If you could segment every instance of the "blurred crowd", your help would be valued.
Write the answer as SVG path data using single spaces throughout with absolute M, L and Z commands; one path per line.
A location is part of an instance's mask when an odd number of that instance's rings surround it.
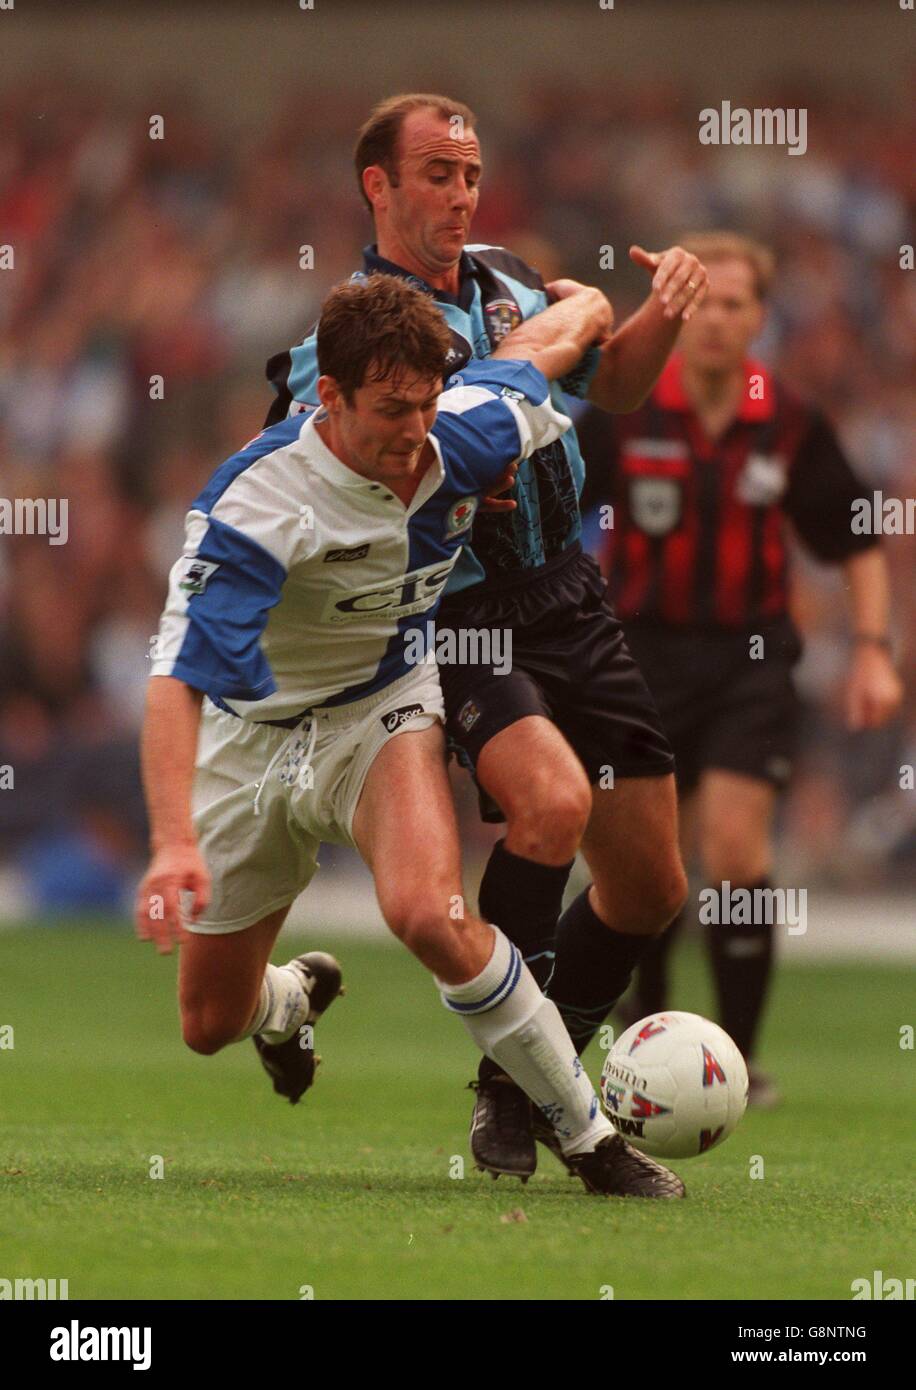
M 0 769 L 0 863 L 0 913 L 123 907 L 147 851 L 136 747 L 149 657 L 170 566 L 180 550 L 185 509 L 214 467 L 260 429 L 272 393 L 263 376 L 265 358 L 305 334 L 327 289 L 357 266 L 372 229 L 356 189 L 350 151 L 367 106 L 363 93 L 343 88 L 282 99 L 255 130 L 206 117 L 181 90 L 157 102 L 164 138 L 150 138 L 150 107 L 61 76 L 23 83 L 0 101 L 0 244 L 13 247 L 14 264 L 0 274 L 0 496 L 69 499 L 68 543 L 52 547 L 44 536 L 0 536 Z M 791 383 L 828 410 L 862 476 L 888 497 L 913 495 L 916 272 L 899 266 L 916 202 L 916 117 L 867 107 L 854 93 L 767 91 L 760 105 L 808 106 L 808 153 L 790 158 L 785 149 L 700 146 L 696 104 L 682 89 L 616 81 L 612 87 L 501 89 L 499 111 L 478 110 L 486 169 L 473 239 L 507 245 L 551 277 L 561 270 L 605 288 L 621 320 L 648 289 L 625 255 L 632 241 L 659 250 L 688 230 L 730 226 L 772 244 L 780 269 L 761 353 Z M 781 839 L 784 862 L 797 879 L 848 885 L 893 882 L 913 869 L 916 858 L 916 793 L 900 789 L 900 767 L 916 762 L 916 714 L 911 693 L 904 718 L 883 733 L 850 736 L 843 728 L 844 616 L 838 577 L 799 558 L 796 605 L 809 645 L 799 677 L 810 706 L 804 765 L 784 808 Z M 914 540 L 889 537 L 903 673 L 914 689 Z M 616 270 L 600 270 L 601 247 L 614 246 Z M 300 269 L 302 247 L 313 247 L 314 269 Z

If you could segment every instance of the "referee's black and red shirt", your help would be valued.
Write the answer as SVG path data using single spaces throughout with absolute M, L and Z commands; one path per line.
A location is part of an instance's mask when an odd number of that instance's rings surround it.
M 613 416 L 591 406 L 576 423 L 587 475 L 581 501 L 584 515 L 609 503 L 613 510 L 604 514 L 613 526 L 601 530 L 601 560 L 618 615 L 624 622 L 635 620 L 689 627 L 739 629 L 783 618 L 787 610 L 787 521 L 791 522 L 804 545 L 823 562 L 836 563 L 877 543 L 877 537 L 852 533 L 852 501 L 868 494 L 868 486 L 854 474 L 826 417 L 803 402 L 756 361 L 745 362 L 746 388 L 738 415 L 719 440 L 710 440 L 684 393 L 681 356 L 673 356 L 644 406 L 629 415 Z

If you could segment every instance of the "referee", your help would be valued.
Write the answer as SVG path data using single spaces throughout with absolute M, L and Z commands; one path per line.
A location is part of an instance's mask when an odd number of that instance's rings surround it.
M 587 409 L 577 429 L 589 471 L 581 505 L 599 521 L 603 567 L 629 643 L 655 698 L 676 757 L 683 849 L 698 851 L 705 883 L 766 890 L 772 869 L 771 827 L 777 794 L 792 773 L 799 722 L 799 703 L 791 677 L 802 646 L 789 613 L 787 543 L 790 525 L 815 559 L 842 568 L 849 599 L 853 654 L 846 695 L 850 728 L 877 727 L 895 714 L 903 693 L 890 656 L 888 576 L 877 535 L 853 533 L 851 504 L 868 489 L 853 472 L 826 417 L 804 403 L 747 352 L 762 325 L 774 261 L 768 249 L 742 236 L 713 231 L 684 240 L 709 268 L 709 293 L 644 407 L 625 418 Z M 751 1061 L 771 975 L 773 925 L 711 925 L 709 943 L 722 1023 Z M 641 963 L 633 1019 L 667 1006 L 666 961 L 674 927 L 655 942 Z M 764 1107 L 778 1102 L 775 1085 L 752 1064 L 750 1101 Z

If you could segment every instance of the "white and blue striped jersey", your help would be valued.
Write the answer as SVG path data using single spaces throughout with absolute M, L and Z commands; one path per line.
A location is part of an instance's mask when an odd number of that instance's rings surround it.
M 352 471 L 327 448 L 314 426 L 318 413 L 293 416 L 267 429 L 218 468 L 188 511 L 184 552 L 171 571 L 169 593 L 153 654 L 152 675 L 170 675 L 205 693 L 221 708 L 253 719 L 287 719 L 315 706 L 345 704 L 378 692 L 407 672 L 405 631 L 421 613 L 431 619 L 469 531 L 481 494 L 494 486 L 510 463 L 559 438 L 571 422 L 554 406 L 546 378 L 529 363 L 501 360 L 470 364 L 441 395 L 431 436 L 435 455 L 408 507 L 384 486 Z

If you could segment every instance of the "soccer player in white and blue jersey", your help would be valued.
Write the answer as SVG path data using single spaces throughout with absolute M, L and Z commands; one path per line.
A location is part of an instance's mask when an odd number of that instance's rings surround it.
M 593 289 L 556 306 L 539 352 L 474 368 L 439 395 L 450 336 L 433 304 L 401 279 L 382 275 L 337 288 L 325 303 L 318 342 L 320 411 L 269 428 L 218 470 L 188 512 L 185 552 L 174 568 L 154 656 L 143 739 L 144 781 L 151 818 L 153 859 L 138 895 L 138 931 L 164 948 L 181 938 L 179 989 L 184 1038 L 202 1054 L 251 1036 L 278 1091 L 295 1103 L 314 1078 L 311 1026 L 340 990 L 340 970 L 333 958 L 316 951 L 277 968 L 268 959 L 290 904 L 313 876 L 323 840 L 356 847 L 372 870 L 381 909 L 390 928 L 436 977 L 446 1007 L 463 1018 L 476 1042 L 529 1094 L 552 1125 L 565 1155 L 590 1190 L 604 1191 L 609 1156 L 618 1144 L 558 1014 L 499 927 L 453 909 L 462 892 L 458 838 L 445 770 L 442 700 L 435 663 L 408 664 L 406 630 L 417 614 L 432 616 L 483 493 L 498 485 L 508 466 L 561 434 L 570 422 L 554 408 L 541 366 L 556 375 L 611 326 L 610 305 Z M 673 1176 L 658 1167 L 658 1196 L 676 1195 Z M 191 914 L 181 926 L 180 891 L 193 896 Z
M 584 468 L 573 428 L 521 462 L 513 494 L 518 508 L 495 514 L 480 508 L 439 610 L 441 623 L 455 630 L 503 630 L 512 639 L 512 669 L 507 675 L 486 662 L 441 665 L 448 742 L 478 783 L 484 820 L 506 820 L 506 836 L 495 844 L 479 890 L 480 913 L 501 925 L 558 1006 L 581 1052 L 623 992 L 642 953 L 675 916 L 687 892 L 678 846 L 673 756 L 645 682 L 627 649 L 621 625 L 604 600 L 604 584 L 591 557 L 582 553 L 579 504 Z M 469 231 L 478 201 L 482 159 L 474 115 L 464 104 L 436 94 L 411 93 L 379 102 L 361 129 L 353 155 L 360 192 L 372 214 L 376 243 L 365 249 L 362 275 L 378 269 L 405 277 L 428 293 L 451 330 L 450 370 L 492 355 L 509 334 L 519 350 L 550 300 L 580 291 L 573 280 L 544 283 L 537 271 L 506 249 L 473 242 Z M 682 320 L 691 316 L 705 293 L 707 274 L 695 255 L 678 246 L 656 254 L 632 246 L 630 258 L 652 275 L 651 294 L 617 331 L 589 350 L 552 390 L 562 403 L 561 387 L 612 412 L 629 412 L 646 399 L 677 337 Z M 537 1167 L 536 1136 L 555 1150 L 552 1133 L 507 1076 L 485 1057 L 479 1068 L 470 1144 L 478 1167 L 527 1178 Z M 267 365 L 277 396 L 268 418 L 271 422 L 315 404 L 315 332 Z M 579 845 L 594 881 L 562 912 L 564 891 Z M 641 1175 L 622 1162 L 619 1191 L 640 1195 Z

